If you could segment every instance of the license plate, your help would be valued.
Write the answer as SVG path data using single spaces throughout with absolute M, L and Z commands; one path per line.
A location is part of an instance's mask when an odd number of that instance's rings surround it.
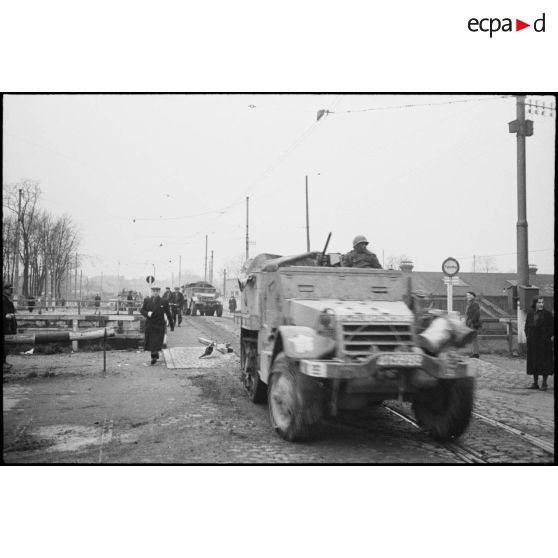
M 416 354 L 386 354 L 379 356 L 376 363 L 380 366 L 389 366 L 412 367 L 417 367 L 421 366 L 422 362 L 422 355 Z

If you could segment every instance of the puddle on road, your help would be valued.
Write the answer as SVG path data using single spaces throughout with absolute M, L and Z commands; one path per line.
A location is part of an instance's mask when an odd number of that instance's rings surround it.
M 5 413 L 15 408 L 20 401 L 30 398 L 25 396 L 30 392 L 30 389 L 13 386 L 4 386 L 3 393 L 3 412 Z
M 48 444 L 46 451 L 52 452 L 56 451 L 60 452 L 65 451 L 75 451 L 90 445 L 100 445 L 102 438 L 102 428 L 98 427 L 88 427 L 76 425 L 53 425 L 55 426 L 39 427 L 33 431 L 33 435 L 41 440 L 45 440 Z M 111 440 L 105 435 L 103 442 L 106 443 Z

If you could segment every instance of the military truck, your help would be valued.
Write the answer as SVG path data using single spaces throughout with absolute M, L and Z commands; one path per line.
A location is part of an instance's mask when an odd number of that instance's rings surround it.
M 201 281 L 184 285 L 184 305 L 186 309 L 186 314 L 196 316 L 198 312 L 203 316 L 214 316 L 212 315 L 222 316 L 223 310 L 223 303 L 222 299 L 214 286 L 206 282 Z
M 409 274 L 392 270 L 345 268 L 324 253 L 312 252 L 288 257 L 264 254 L 246 262 L 239 280 L 241 291 L 241 376 L 250 399 L 256 403 L 268 402 L 271 424 L 281 437 L 291 442 L 311 438 L 322 418 L 336 416 L 342 409 L 356 410 L 394 399 L 411 402 L 419 426 L 437 439 L 451 439 L 463 433 L 469 422 L 473 408 L 474 376 L 467 367 L 468 358 L 460 356 L 455 349 L 469 343 L 474 333 L 453 316 L 430 314 L 420 309 L 420 298 L 413 292 Z

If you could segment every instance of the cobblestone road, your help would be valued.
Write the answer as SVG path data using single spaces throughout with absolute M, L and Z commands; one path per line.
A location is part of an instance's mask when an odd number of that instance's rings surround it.
M 316 439 L 308 443 L 294 444 L 283 441 L 271 429 L 266 405 L 255 405 L 249 401 L 239 380 L 239 362 L 236 356 L 232 366 L 169 370 L 164 365 L 146 366 L 146 352 L 108 352 L 109 369 L 103 374 L 98 353 L 79 353 L 72 355 L 53 355 L 54 363 L 45 368 L 46 356 L 36 358 L 13 356 L 14 373 L 4 377 L 4 460 L 8 463 L 394 463 L 460 463 L 461 459 L 448 449 L 381 407 L 371 410 L 357 420 L 347 415 L 323 425 Z M 549 441 L 554 441 L 554 388 L 552 378 L 548 392 L 532 392 L 525 389 L 528 382 L 522 367 L 525 362 L 491 356 L 475 363 L 478 369 L 476 411 Z M 475 418 L 461 441 L 491 463 L 526 462 L 551 462 L 553 458 L 539 449 Z M 239 354 L 238 331 L 230 318 L 190 317 L 167 338 L 169 347 L 194 346 L 205 349 L 197 340 L 198 336 L 210 337 L 220 342 L 230 342 Z

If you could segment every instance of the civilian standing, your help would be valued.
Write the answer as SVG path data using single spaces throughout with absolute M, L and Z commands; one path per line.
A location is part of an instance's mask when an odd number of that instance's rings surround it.
M 553 353 L 554 325 L 552 313 L 544 308 L 544 301 L 543 297 L 537 297 L 533 299 L 531 311 L 527 314 L 524 331 L 527 339 L 527 374 L 533 376 L 533 384 L 527 389 L 539 389 L 538 380 L 538 376 L 542 374 L 542 381 L 541 390 L 547 391 L 547 377 L 553 374 Z
M 472 352 L 471 357 L 479 359 L 480 353 L 478 337 L 478 331 L 482 328 L 480 306 L 476 299 L 476 295 L 473 291 L 469 291 L 466 293 L 467 303 L 465 312 L 466 320 L 466 326 L 475 331 L 475 333 L 472 339 Z

